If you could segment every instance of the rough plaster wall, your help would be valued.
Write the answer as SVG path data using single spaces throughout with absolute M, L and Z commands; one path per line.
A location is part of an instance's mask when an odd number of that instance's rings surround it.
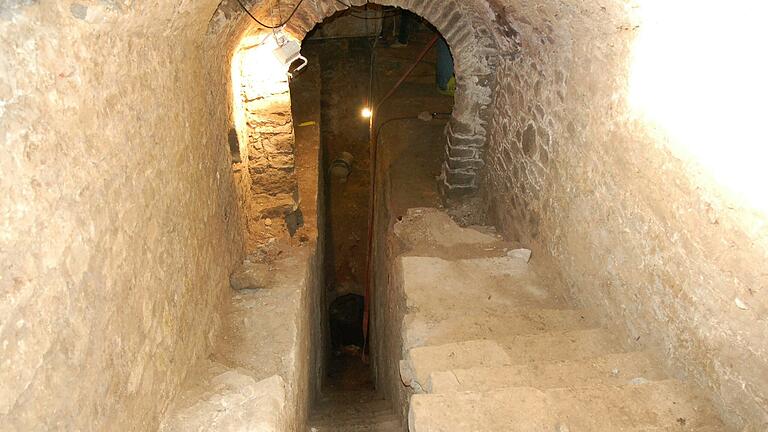
M 684 163 L 665 149 L 665 137 L 631 116 L 626 100 L 631 46 L 637 23 L 628 18 L 620 2 L 584 2 L 548 5 L 521 0 L 504 9 L 521 33 L 523 54 L 516 60 L 505 61 L 497 71 L 499 82 L 487 160 L 486 193 L 499 223 L 511 237 L 530 243 L 538 257 L 559 267 L 576 300 L 599 311 L 607 321 L 623 326 L 631 343 L 656 348 L 678 375 L 695 379 L 720 403 L 723 416 L 734 426 L 749 424 L 756 430 L 765 430 L 768 419 L 768 319 L 767 276 L 764 269 L 767 246 L 765 224 L 748 227 L 752 217 L 730 206 L 717 190 L 697 182 Z M 744 311 L 736 304 L 737 297 L 749 307 Z
M 201 37 L 215 5 L 203 1 L 181 6 L 169 3 L 71 2 L 5 2 L 0 7 L 0 140 L 4 149 L 0 158 L 0 318 L 0 430 L 153 430 L 160 414 L 194 360 L 206 355 L 218 322 L 217 310 L 228 287 L 228 271 L 240 256 L 242 246 L 224 134 L 210 132 L 202 60 L 196 36 Z

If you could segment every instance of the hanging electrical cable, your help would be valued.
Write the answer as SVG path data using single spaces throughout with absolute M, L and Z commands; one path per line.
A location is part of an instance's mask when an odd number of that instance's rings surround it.
M 281 20 L 280 24 L 274 25 L 269 25 L 262 22 L 253 15 L 249 10 L 242 2 L 241 0 L 236 0 L 240 6 L 250 17 L 254 21 L 261 26 L 265 28 L 272 29 L 277 29 L 284 26 L 286 24 L 291 20 L 304 0 L 299 0 L 293 9 L 290 15 L 283 21 Z
M 390 90 L 372 107 L 367 107 L 367 116 L 369 123 L 369 132 L 370 144 L 369 149 L 370 167 L 370 182 L 368 218 L 368 239 L 366 255 L 366 272 L 362 329 L 364 338 L 364 348 L 362 352 L 363 362 L 367 361 L 366 351 L 369 343 L 369 329 L 374 280 L 373 276 L 374 230 L 376 223 L 378 168 L 378 136 L 384 126 L 395 121 L 411 119 L 419 119 L 423 121 L 430 121 L 434 119 L 443 119 L 446 113 L 425 113 L 415 116 L 393 118 L 381 123 L 377 126 L 378 111 L 381 107 L 401 86 L 440 38 L 440 33 L 436 35 L 428 42 L 412 64 Z M 375 57 L 372 56 L 371 65 L 371 88 L 373 87 L 374 61 Z M 372 105 L 372 97 L 368 103 Z

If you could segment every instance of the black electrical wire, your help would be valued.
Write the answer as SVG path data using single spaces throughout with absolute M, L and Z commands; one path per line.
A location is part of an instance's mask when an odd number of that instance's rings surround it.
M 255 22 L 263 27 L 270 29 L 276 29 L 281 27 L 288 23 L 292 18 L 300 7 L 304 0 L 300 0 L 296 5 L 289 16 L 288 16 L 286 20 L 277 25 L 268 25 L 262 22 L 253 15 L 246 7 L 241 0 L 236 0 L 240 6 Z

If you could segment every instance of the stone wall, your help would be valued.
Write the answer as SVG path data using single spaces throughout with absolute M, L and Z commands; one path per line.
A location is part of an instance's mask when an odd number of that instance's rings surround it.
M 356 16 L 366 16 L 368 19 L 360 19 L 341 13 L 324 21 L 322 26 L 317 27 L 309 40 L 359 37 L 376 37 L 381 34 L 384 20 L 379 18 L 383 16 L 383 10 L 374 6 L 376 5 L 371 5 L 368 10 L 356 12 Z
M 127 2 L 34 2 L 10 0 L 0 7 L 0 263 L 0 430 L 155 430 L 161 413 L 194 361 L 207 355 L 219 322 L 219 306 L 229 290 L 228 274 L 243 252 L 225 133 L 211 128 L 200 40 L 216 4 L 209 2 L 135 4 Z
M 163 1 L 141 6 L 129 2 L 49 4 L 7 1 L 0 11 L 0 41 L 4 42 L 0 59 L 0 131 L 3 137 L 2 178 L 2 232 L 0 250 L 5 267 L 2 274 L 2 398 L 0 402 L 0 422 L 10 430 L 49 429 L 152 430 L 193 363 L 209 355 L 211 342 L 219 331 L 219 309 L 228 292 L 228 274 L 242 256 L 249 198 L 240 191 L 252 189 L 251 172 L 241 176 L 231 168 L 241 162 L 248 141 L 233 135 L 235 94 L 232 88 L 232 60 L 241 41 L 255 27 L 231 1 L 220 4 L 203 0 L 179 5 Z
M 483 155 L 488 133 L 487 126 L 491 116 L 489 108 L 494 90 L 496 77 L 493 71 L 499 59 L 514 56 L 518 49 L 515 37 L 508 37 L 511 28 L 497 11 L 483 1 L 474 2 L 411 0 L 383 0 L 375 3 L 388 6 L 396 6 L 410 11 L 424 18 L 438 29 L 449 44 L 455 60 L 457 81 L 456 102 L 447 136 L 446 155 L 441 184 L 446 196 L 461 196 L 475 193 L 478 188 L 478 175 L 483 164 Z M 334 0 L 305 0 L 285 29 L 300 41 L 320 22 L 342 10 L 348 9 L 343 3 L 360 6 L 368 2 L 361 0 L 351 0 L 345 3 Z M 219 7 L 211 23 L 210 32 L 216 35 L 248 34 L 249 18 L 242 14 L 234 0 L 225 0 Z M 252 9 L 258 17 L 271 17 L 276 9 L 266 2 L 258 2 Z M 282 16 L 287 16 L 293 8 L 293 4 L 284 3 Z M 502 36 L 489 30 L 496 26 L 502 27 Z M 258 29 L 258 25 L 253 25 L 254 32 Z
M 49 429 L 152 430 L 193 362 L 209 354 L 230 269 L 242 256 L 246 224 L 239 210 L 252 183 L 247 176 L 233 177 L 231 136 L 234 120 L 232 59 L 243 38 L 256 27 L 233 1 L 157 2 L 40 2 L 9 0 L 0 5 L 0 135 L 2 142 L 0 189 L 0 315 L 0 424 L 11 430 Z M 473 192 L 484 160 L 486 192 L 501 226 L 512 236 L 530 243 L 537 257 L 563 268 L 563 277 L 581 304 L 602 311 L 605 320 L 622 325 L 633 342 L 660 349 L 678 374 L 694 377 L 721 403 L 724 414 L 735 425 L 767 421 L 766 275 L 762 268 L 768 248 L 764 213 L 752 213 L 697 175 L 665 146 L 670 138 L 633 115 L 626 101 L 633 39 L 645 25 L 626 16 L 650 1 L 554 2 L 384 0 L 425 17 L 446 37 L 457 60 L 458 88 L 443 178 L 450 192 Z M 333 0 L 305 0 L 288 29 L 299 37 L 344 6 Z M 736 48 L 763 38 L 731 39 L 711 25 L 702 31 L 719 33 Z M 275 3 L 259 1 L 251 10 L 260 17 Z M 680 20 L 681 35 L 699 20 Z
M 734 426 L 765 430 L 768 419 L 768 354 L 765 342 L 768 338 L 765 260 L 768 247 L 765 218 L 737 204 L 717 185 L 702 181 L 690 162 L 669 151 L 670 137 L 635 114 L 628 100 L 635 40 L 645 24 L 616 2 L 582 2 L 575 6 L 507 2 L 504 11 L 519 33 L 522 51 L 519 58 L 504 60 L 496 72 L 500 84 L 494 100 L 484 193 L 506 235 L 531 245 L 535 259 L 562 270 L 563 279 L 580 305 L 597 310 L 607 322 L 626 331 L 627 344 L 655 349 L 676 375 L 699 382 L 719 403 L 724 417 Z M 678 32 L 685 33 L 695 20 L 675 23 Z
M 298 187 L 295 170 L 295 140 L 288 80 L 288 75 L 284 73 L 273 73 L 262 66 L 263 56 L 272 54 L 256 52 L 262 47 L 258 46 L 250 49 L 242 50 L 236 58 L 241 62 L 234 66 L 241 75 L 240 89 L 242 100 L 242 129 L 238 135 L 244 136 L 244 151 L 240 152 L 241 161 L 235 169 L 246 170 L 250 185 L 244 192 L 247 196 L 247 205 L 244 210 L 247 222 L 247 250 L 254 250 L 257 245 L 276 237 L 284 236 L 286 232 L 285 217 L 299 209 Z M 272 45 L 265 45 L 266 50 L 270 52 Z M 257 57 L 249 62 L 249 56 Z M 267 39 L 273 37 L 266 34 Z

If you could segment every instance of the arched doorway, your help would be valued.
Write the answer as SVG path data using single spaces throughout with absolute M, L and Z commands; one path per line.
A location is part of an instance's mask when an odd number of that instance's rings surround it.
M 293 16 L 281 30 L 264 29 L 255 24 L 245 35 L 233 58 L 234 122 L 241 140 L 238 155 L 242 161 L 240 183 L 247 196 L 244 211 L 253 239 L 264 233 L 275 234 L 276 227 L 283 225 L 274 221 L 300 209 L 301 198 L 295 194 L 296 165 L 292 158 L 294 130 L 302 120 L 292 118 L 290 84 L 283 73 L 274 74 L 268 65 L 274 59 L 266 59 L 260 50 L 270 55 L 275 49 L 271 41 L 286 38 L 309 45 L 308 33 L 319 23 L 355 6 L 341 1 L 307 1 L 287 6 L 271 16 Z M 411 11 L 431 27 L 431 31 L 442 36 L 453 55 L 456 83 L 454 103 L 433 141 L 439 146 L 427 156 L 438 165 L 434 177 L 438 177 L 442 196 L 451 197 L 470 194 L 477 189 L 478 175 L 482 166 L 489 106 L 492 101 L 495 77 L 491 71 L 497 50 L 491 38 L 484 38 L 471 18 L 475 12 L 457 3 L 405 4 L 410 2 L 381 2 Z M 337 259 L 335 263 L 344 262 L 342 266 L 357 268 L 347 274 L 356 287 L 343 289 L 343 280 L 332 280 L 326 304 L 326 315 L 330 315 L 333 299 L 351 294 L 360 295 L 359 287 L 365 287 L 371 277 L 365 266 L 370 260 L 369 245 L 377 243 L 366 232 L 374 223 L 342 224 L 342 228 L 358 240 L 346 253 L 348 259 Z M 387 337 L 380 337 L 371 353 L 376 367 L 376 381 L 388 383 L 397 372 L 391 361 L 375 358 L 393 345 L 382 341 Z M 372 309 L 383 311 L 374 318 L 374 335 L 383 334 L 385 327 L 398 326 L 385 318 L 387 306 L 374 299 Z M 344 149 L 328 149 L 323 171 Z M 377 116 L 376 130 L 398 115 Z M 333 227 L 325 232 L 329 239 L 340 232 L 338 227 Z M 357 119 L 360 105 L 359 100 L 350 112 Z M 332 266 L 325 271 L 335 277 L 340 273 Z M 336 249 L 326 255 L 342 258 Z M 350 93 L 350 89 L 337 88 L 337 93 Z M 337 191 L 330 190 L 330 197 L 339 196 Z M 384 85 L 380 97 L 390 88 Z M 364 158 L 359 156 L 356 162 L 364 162 Z M 347 302 L 357 308 L 358 302 Z M 259 165 L 248 165 L 251 160 Z

